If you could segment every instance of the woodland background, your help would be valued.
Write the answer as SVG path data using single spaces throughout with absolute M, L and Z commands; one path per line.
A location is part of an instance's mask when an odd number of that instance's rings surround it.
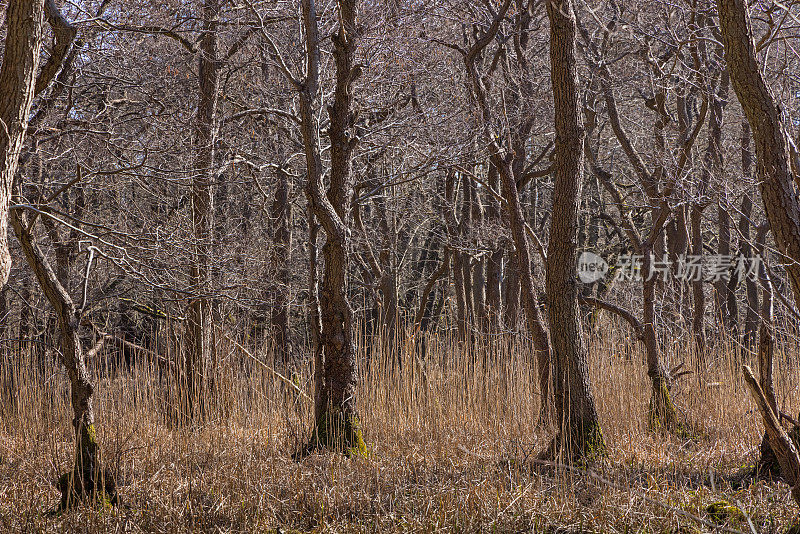
M 800 333 L 796 180 L 800 179 L 800 2 L 708 0 L 649 1 L 421 0 L 68 1 L 2 1 L 0 108 L 9 141 L 19 132 L 6 115 L 16 104 L 24 123 L 17 153 L 3 140 L 3 179 L 10 271 L 0 293 L 0 524 L 9 531 L 414 531 L 784 531 L 798 516 L 785 482 L 800 476 L 796 451 Z M 682 280 L 677 274 L 682 261 L 699 256 L 732 262 L 721 279 Z M 13 31 L 11 9 L 39 11 L 39 52 L 14 56 L 30 33 Z M 583 250 L 598 254 L 612 266 L 606 277 L 592 284 L 578 281 L 575 260 Z M 117 506 L 71 505 L 102 486 L 106 470 Z M 641 279 L 617 280 L 620 263 L 634 254 L 643 259 Z M 764 437 L 761 415 L 778 417 L 786 451 Z M 12 92 L 10 59 L 27 66 L 28 92 Z M 741 365 L 752 365 L 766 403 L 753 403 Z M 585 413 L 603 430 L 569 448 Z M 735 260 L 759 256 L 764 265 L 750 276 L 737 276 Z M 648 277 L 655 264 L 670 266 L 667 277 Z M 749 40 L 735 33 L 737 20 L 748 21 Z M 734 47 L 749 44 L 756 69 Z

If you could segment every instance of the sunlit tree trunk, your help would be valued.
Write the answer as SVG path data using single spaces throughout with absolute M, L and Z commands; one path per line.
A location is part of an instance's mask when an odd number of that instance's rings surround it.
M 6 35 L 2 65 L 0 69 L 0 120 L 3 126 L 0 135 L 0 286 L 4 286 L 8 279 L 11 266 L 11 258 L 7 239 L 9 211 L 13 184 L 16 176 L 20 153 L 22 149 L 33 99 L 41 46 L 43 41 L 44 0 L 10 0 L 7 6 L 5 15 Z
M 547 254 L 546 289 L 554 369 L 555 400 L 558 434 L 549 453 L 556 457 L 560 454 L 569 460 L 577 458 L 590 458 L 605 454 L 605 445 L 589 381 L 587 355 L 579 322 L 576 268 L 577 211 L 579 202 L 583 155 L 583 128 L 579 117 L 576 57 L 576 25 L 572 2 L 568 0 L 552 0 L 547 3 L 547 14 L 550 21 L 550 44 L 551 76 L 554 99 L 556 139 L 555 143 L 553 205 L 550 236 Z

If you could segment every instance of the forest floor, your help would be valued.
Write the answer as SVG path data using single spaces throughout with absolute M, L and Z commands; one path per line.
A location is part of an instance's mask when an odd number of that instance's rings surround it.
M 115 473 L 122 505 L 112 509 L 86 506 L 54 514 L 60 496 L 53 483 L 70 466 L 72 451 L 69 398 L 63 371 L 43 373 L 22 354 L 16 354 L 14 390 L 5 371 L 0 433 L 0 532 L 634 532 L 784 532 L 799 516 L 786 484 L 762 480 L 738 486 L 737 480 L 757 459 L 762 426 L 740 378 L 740 356 L 723 349 L 703 373 L 688 376 L 674 388 L 675 403 L 694 428 L 694 435 L 680 437 L 647 431 L 648 387 L 640 353 L 609 350 L 627 342 L 617 340 L 590 347 L 591 376 L 609 455 L 586 471 L 538 466 L 531 461 L 552 436 L 552 429 L 535 428 L 538 400 L 527 352 L 484 347 L 471 356 L 435 343 L 424 360 L 411 358 L 399 369 L 376 354 L 359 384 L 359 404 L 369 456 L 349 458 L 335 453 L 313 454 L 298 462 L 291 457 L 311 431 L 311 386 L 305 371 L 293 388 L 262 364 L 230 348 L 220 362 L 215 381 L 215 403 L 208 421 L 191 429 L 174 425 L 170 420 L 171 385 L 145 363 L 111 377 L 99 371 L 96 409 L 98 437 L 107 467 Z M 778 403 L 787 408 L 797 405 L 799 362 L 781 356 L 777 376 Z

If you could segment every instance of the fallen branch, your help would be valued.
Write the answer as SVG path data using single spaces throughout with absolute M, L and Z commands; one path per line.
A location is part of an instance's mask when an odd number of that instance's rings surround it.
M 311 402 L 315 400 L 305 392 L 296 384 L 290 379 L 283 375 L 273 368 L 258 358 L 242 345 L 226 335 L 224 336 L 230 341 L 247 356 L 262 366 L 273 374 L 273 375 L 282 380 L 289 385 L 295 390 L 304 398 Z
M 790 486 L 792 495 L 796 503 L 800 506 L 800 459 L 796 448 L 779 421 L 778 416 L 770 405 L 764 393 L 749 367 L 744 364 L 743 369 L 745 380 L 761 413 L 765 427 L 769 444 L 778 460 L 784 478 Z

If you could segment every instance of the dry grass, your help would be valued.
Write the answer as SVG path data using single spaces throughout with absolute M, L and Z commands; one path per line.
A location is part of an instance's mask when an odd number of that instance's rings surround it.
M 648 389 L 641 353 L 619 334 L 592 341 L 590 356 L 593 385 L 610 454 L 608 460 L 593 469 L 618 487 L 611 487 L 583 474 L 530 468 L 530 453 L 544 447 L 552 431 L 531 427 L 539 406 L 527 349 L 520 343 L 514 351 L 501 338 L 466 353 L 449 340 L 429 339 L 426 360 L 415 359 L 409 342 L 403 367 L 397 369 L 378 351 L 363 370 L 358 399 L 370 456 L 349 459 L 337 454 L 318 454 L 296 463 L 290 457 L 310 430 L 311 403 L 229 342 L 220 345 L 215 407 L 209 424 L 192 430 L 169 424 L 174 389 L 169 380 L 144 363 L 97 382 L 97 425 L 106 463 L 116 472 L 123 505 L 115 510 L 80 509 L 59 515 L 48 514 L 59 502 L 53 481 L 71 464 L 72 440 L 68 391 L 63 370 L 42 374 L 26 354 L 13 354 L 17 390 L 3 398 L 0 437 L 0 531 L 248 532 L 259 531 L 369 532 L 374 531 L 431 532 L 559 532 L 582 531 L 621 532 L 696 532 L 710 529 L 675 511 L 681 510 L 713 522 L 705 507 L 719 499 L 738 504 L 759 532 L 783 532 L 798 513 L 784 484 L 759 482 L 735 491 L 727 480 L 756 458 L 761 426 L 741 382 L 736 348 L 720 343 L 702 388 L 696 374 L 680 383 L 675 401 L 700 431 L 696 440 L 651 434 L 645 429 Z M 778 397 L 783 406 L 797 407 L 798 364 L 794 356 L 779 358 Z M 747 519 L 732 517 L 719 523 L 736 531 L 751 531 Z M 305 392 L 312 392 L 307 369 L 298 383 Z M 694 359 L 676 346 L 671 360 Z M 3 391 L 12 387 L 6 367 Z M 622 326 L 604 330 L 624 333 Z

